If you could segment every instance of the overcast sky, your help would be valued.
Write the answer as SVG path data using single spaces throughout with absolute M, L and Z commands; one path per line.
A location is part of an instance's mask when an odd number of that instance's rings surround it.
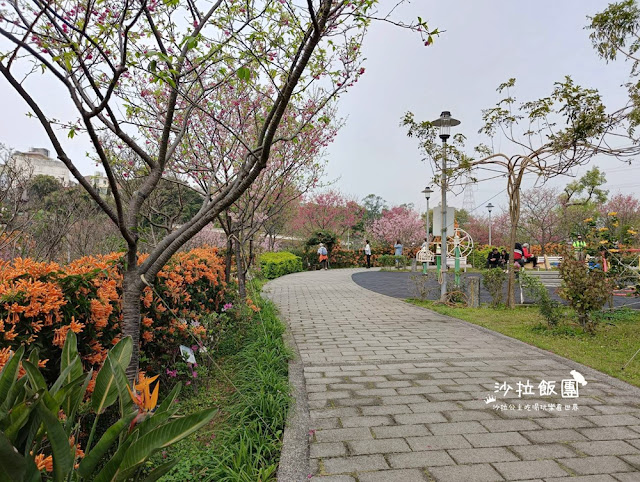
M 422 162 L 416 139 L 409 139 L 398 123 L 406 111 L 413 111 L 417 119 L 433 120 L 445 109 L 462 122 L 456 131 L 467 135 L 469 147 L 487 140 L 476 134 L 481 125 L 481 110 L 494 105 L 500 98 L 494 89 L 512 76 L 517 79 L 516 99 L 523 101 L 549 95 L 554 83 L 568 74 L 579 84 L 596 88 L 601 92 L 607 105 L 612 108 L 621 106 L 626 100 L 625 90 L 619 86 L 626 81 L 629 65 L 623 62 L 607 65 L 597 57 L 592 48 L 585 27 L 588 16 L 606 8 L 608 1 L 584 0 L 539 0 L 532 2 L 498 0 L 415 0 L 396 11 L 395 18 L 410 21 L 419 16 L 429 21 L 430 27 L 446 30 L 431 47 L 424 47 L 417 36 L 388 24 L 374 23 L 365 44 L 366 73 L 354 88 L 341 98 L 340 114 L 348 120 L 328 152 L 330 178 L 339 179 L 336 184 L 339 189 L 360 199 L 370 193 L 380 195 L 392 205 L 412 202 L 421 212 L 427 206 L 421 192 L 433 176 L 429 164 Z M 27 118 L 24 104 L 2 78 L 0 86 L 3 114 L 0 118 L 0 141 L 18 150 L 51 146 L 37 121 Z M 630 167 L 610 159 L 599 159 L 592 163 L 607 171 L 608 188 L 613 192 L 636 193 L 640 172 L 640 165 L 636 162 Z M 478 213 L 486 214 L 485 204 L 490 200 L 495 205 L 506 207 L 506 178 L 477 185 L 474 195 Z M 63 92 L 54 86 L 40 89 L 40 100 L 59 117 L 66 118 L 64 107 L 68 101 Z M 85 139 L 67 140 L 69 151 L 84 173 L 92 173 L 96 168 L 84 157 L 89 147 Z M 462 207 L 463 197 L 450 199 L 454 206 Z M 554 185 L 562 186 L 571 179 L 563 178 L 553 181 Z M 430 205 L 438 204 L 439 193 L 436 189 Z M 393 0 L 382 0 L 382 8 L 392 5 Z M 576 175 L 584 173 L 583 167 Z

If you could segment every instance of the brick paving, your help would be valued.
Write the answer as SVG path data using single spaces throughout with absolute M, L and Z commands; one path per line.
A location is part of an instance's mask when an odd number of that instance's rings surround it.
M 310 474 L 316 482 L 500 481 L 505 480 L 640 481 L 640 390 L 591 370 L 580 370 L 588 382 L 576 400 L 538 393 L 540 381 L 556 381 L 555 391 L 560 394 L 561 379 L 571 379 L 576 364 L 499 335 L 362 288 L 353 282 L 351 276 L 364 269 L 298 273 L 274 280 L 265 287 L 265 294 L 277 304 L 293 335 L 303 365 L 310 416 Z M 518 381 L 533 385 L 533 394 L 517 396 Z M 506 382 L 513 390 L 494 393 L 495 386 Z M 485 403 L 487 395 L 496 396 L 496 402 Z

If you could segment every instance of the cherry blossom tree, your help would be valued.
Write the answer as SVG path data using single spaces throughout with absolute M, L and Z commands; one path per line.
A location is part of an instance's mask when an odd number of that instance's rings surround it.
M 420 244 L 425 236 L 425 225 L 420 215 L 415 211 L 403 206 L 396 206 L 383 212 L 380 218 L 373 222 L 371 228 L 371 233 L 374 239 L 392 244 L 399 240 L 406 246 L 416 245 Z
M 557 188 L 542 187 L 528 190 L 522 192 L 521 203 L 521 231 L 524 236 L 533 243 L 539 244 L 542 250 L 542 254 L 545 254 L 545 246 L 550 243 L 559 243 L 565 240 L 568 236 L 562 229 L 562 221 L 559 198 L 560 192 Z
M 317 231 L 329 231 L 338 235 L 342 236 L 357 223 L 362 218 L 363 212 L 363 208 L 354 200 L 336 190 L 329 190 L 329 191 L 318 193 L 311 196 L 301 206 L 296 216 L 292 222 L 293 229 L 306 236 L 308 236 Z
M 117 227 L 126 246 L 123 292 L 123 333 L 133 337 L 134 354 L 126 375 L 132 380 L 137 373 L 140 324 L 140 293 L 179 248 L 238 199 L 267 165 L 274 145 L 293 141 L 300 132 L 280 132 L 281 122 L 288 109 L 295 115 L 311 102 L 317 115 L 333 99 L 353 85 L 364 71 L 360 61 L 362 40 L 373 17 L 389 21 L 388 15 L 376 13 L 376 0 L 310 0 L 301 3 L 288 0 L 204 1 L 148 0 L 94 2 L 88 0 L 14 1 L 0 5 L 0 34 L 4 40 L 0 49 L 0 72 L 11 88 L 22 98 L 47 135 L 58 158 Z M 223 130 L 228 130 L 241 146 L 231 181 L 219 190 L 214 182 L 209 183 L 200 209 L 190 219 L 159 240 L 142 263 L 138 263 L 141 209 L 164 177 L 173 170 L 178 151 L 183 149 L 185 136 L 194 135 L 192 121 L 196 114 L 206 115 Z M 88 140 L 109 181 L 113 204 L 102 198 L 95 188 L 79 172 L 77 162 L 69 156 L 69 146 L 76 135 Z M 227 122 L 220 100 L 234 97 L 239 88 L 251 89 L 260 102 L 255 113 L 256 129 L 248 137 Z M 38 100 L 53 93 L 31 81 L 37 74 L 66 94 L 59 97 L 75 114 L 59 120 Z M 139 186 L 130 196 L 124 196 L 117 181 L 121 150 L 131 150 Z M 196 163 L 190 167 L 190 177 L 215 178 L 220 172 Z M 433 32 L 420 20 L 412 24 L 393 23 L 419 32 L 430 44 Z M 169 174 L 170 182 L 182 182 Z

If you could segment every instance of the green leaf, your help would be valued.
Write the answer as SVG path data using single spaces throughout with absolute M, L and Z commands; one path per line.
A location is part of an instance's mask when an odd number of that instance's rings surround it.
M 129 448 L 137 439 L 137 434 L 135 433 L 123 441 L 120 445 L 117 451 L 95 478 L 93 482 L 107 482 L 114 481 L 119 474 L 121 463 Z
M 135 411 L 123 418 L 120 419 L 107 430 L 95 446 L 85 456 L 79 465 L 77 472 L 82 477 L 88 477 L 94 471 L 96 467 L 101 461 L 104 455 L 115 441 L 123 430 L 127 429 L 137 414 Z
M 64 482 L 73 467 L 74 459 L 71 454 L 69 440 L 62 426 L 54 414 L 40 403 L 36 407 L 37 414 L 42 418 L 46 431 L 47 439 L 50 443 L 53 457 L 53 476 L 55 481 L 60 482 Z
M 19 364 L 24 354 L 25 346 L 21 346 L 11 357 L 4 367 L 0 375 L 0 403 L 4 404 L 10 390 L 17 378 Z
M 46 381 L 36 365 L 29 361 L 23 361 L 22 365 L 26 372 L 30 383 L 34 391 L 42 390 L 43 392 L 42 399 L 49 410 L 57 415 L 60 407 L 58 402 L 53 398 L 47 389 Z
M 117 480 L 122 480 L 130 474 L 152 454 L 156 451 L 169 446 L 181 440 L 197 430 L 209 422 L 217 412 L 217 408 L 212 408 L 187 416 L 179 418 L 159 427 L 143 436 L 134 444 L 129 449 L 122 463 L 120 476 Z
M 82 368 L 80 360 L 77 355 L 71 364 L 70 364 L 63 370 L 58 378 L 50 388 L 50 394 L 55 395 L 60 388 L 64 385 L 69 384 L 73 380 L 82 377 Z M 71 376 L 72 372 L 77 372 L 77 375 L 73 377 Z M 76 370 L 79 366 L 80 370 Z
M 92 378 L 93 373 L 93 369 L 86 374 L 84 383 L 80 388 L 73 392 L 71 396 L 67 398 L 71 401 L 69 412 L 65 412 L 67 419 L 65 423 L 65 427 L 68 433 L 70 433 L 70 430 L 74 425 L 75 414 L 80 404 L 83 400 L 88 386 Z
M 113 372 L 115 378 L 120 408 L 120 416 L 123 417 L 130 412 L 133 405 L 128 389 L 128 382 L 124 368 L 109 358 L 105 361 L 108 362 Z
M 245 81 L 245 82 L 250 80 L 251 76 L 251 71 L 246 67 L 242 67 L 237 70 L 237 75 L 240 80 Z
M 127 367 L 130 361 L 132 353 L 132 341 L 131 337 L 126 337 L 121 340 L 111 349 L 103 366 L 97 376 L 94 391 L 91 400 L 92 407 L 97 414 L 101 413 L 116 401 L 118 394 L 114 371 L 111 368 L 111 360 L 120 365 L 123 369 Z
M 20 430 L 25 424 L 29 418 L 32 412 L 41 399 L 43 394 L 44 390 L 40 390 L 27 399 L 13 407 L 9 415 L 8 426 L 4 431 L 4 433 L 10 440 L 14 440 Z
M 145 482 L 154 482 L 170 471 L 178 462 L 180 460 L 176 458 L 157 467 L 142 481 Z
M 67 334 L 63 348 L 60 366 L 60 374 L 62 375 L 66 368 L 71 365 L 74 366 L 73 372 L 66 375 L 66 382 L 68 383 L 82 374 L 82 364 L 78 367 L 75 366 L 78 355 L 77 344 L 77 336 L 71 329 Z
M 2 431 L 0 431 L 0 480 L 14 482 L 22 482 L 26 473 L 27 465 L 25 458 L 19 453 Z

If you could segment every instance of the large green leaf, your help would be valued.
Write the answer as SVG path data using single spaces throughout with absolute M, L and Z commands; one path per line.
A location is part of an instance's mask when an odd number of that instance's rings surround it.
M 36 365 L 29 361 L 23 361 L 22 365 L 26 372 L 30 383 L 34 391 L 43 390 L 42 399 L 49 410 L 57 415 L 60 408 L 59 404 L 51 395 L 47 389 L 46 381 Z
M 128 382 L 124 368 L 122 366 L 110 359 L 105 360 L 110 366 L 114 376 L 116 383 L 117 390 L 120 409 L 120 416 L 123 417 L 131 411 L 133 406 L 133 402 L 128 390 Z
M 175 459 L 165 463 L 158 466 L 150 472 L 148 476 L 142 482 L 154 482 L 170 471 L 174 466 L 178 463 L 179 459 Z
M 208 423 L 214 416 L 217 411 L 216 407 L 187 416 L 179 418 L 163 425 L 151 431 L 142 437 L 134 444 L 129 448 L 121 466 L 121 475 L 117 480 L 123 480 L 155 451 L 169 446 L 186 437 Z
M 25 385 L 27 381 L 27 377 L 23 377 L 15 381 L 11 387 L 7 396 L 4 402 L 0 407 L 0 423 L 5 419 L 8 413 L 18 400 L 23 400 L 25 395 L 24 390 Z
M 83 400 L 88 386 L 92 378 L 93 374 L 93 368 L 85 376 L 84 382 L 80 388 L 75 390 L 68 398 L 71 402 L 69 412 L 65 412 L 67 419 L 65 423 L 65 427 L 68 433 L 70 433 L 71 429 L 74 425 L 75 414 L 80 404 Z
M 79 356 L 77 348 L 77 338 L 75 332 L 69 331 L 66 338 L 62 353 L 60 367 L 60 372 L 66 379 L 66 383 L 68 383 L 82 374 L 82 365 L 79 361 Z M 73 367 L 70 373 L 65 373 L 65 371 L 69 366 Z
M 25 458 L 18 452 L 2 431 L 0 431 L 0 480 L 11 482 L 22 482 L 26 473 L 27 465 Z
M 117 451 L 95 478 L 93 482 L 109 482 L 114 481 L 119 474 L 119 469 L 128 449 L 137 439 L 137 434 L 135 433 L 121 443 Z
M 49 390 L 52 395 L 55 395 L 58 390 L 63 386 L 70 383 L 73 380 L 83 375 L 82 366 L 79 356 L 76 356 L 70 363 L 61 373 Z M 73 376 L 73 373 L 77 373 L 77 375 Z
M 24 346 L 21 346 L 11 357 L 9 361 L 5 365 L 0 375 L 0 403 L 4 404 L 12 385 L 16 382 L 19 364 L 24 354 Z
M 107 451 L 116 440 L 122 431 L 128 428 L 128 427 L 138 413 L 133 412 L 124 418 L 120 419 L 107 430 L 95 446 L 85 456 L 79 465 L 78 474 L 82 477 L 87 477 L 92 473 Z
M 93 394 L 91 400 L 92 407 L 97 414 L 101 413 L 116 401 L 118 394 L 114 371 L 111 369 L 111 362 L 119 364 L 123 369 L 127 367 L 130 361 L 132 353 L 132 341 L 131 337 L 125 337 L 112 348 L 108 355 L 103 366 L 98 374 Z
M 62 482 L 66 480 L 68 475 L 74 464 L 74 458 L 72 457 L 68 437 L 56 416 L 41 403 L 38 403 L 36 410 L 43 422 L 46 430 L 46 435 L 51 447 L 53 459 L 53 477 L 56 482 Z
M 39 391 L 15 406 L 11 411 L 7 420 L 8 422 L 7 427 L 4 431 L 4 434 L 11 440 L 15 442 L 15 438 L 21 428 L 25 425 L 34 409 L 41 399 L 44 391 L 40 389 Z

